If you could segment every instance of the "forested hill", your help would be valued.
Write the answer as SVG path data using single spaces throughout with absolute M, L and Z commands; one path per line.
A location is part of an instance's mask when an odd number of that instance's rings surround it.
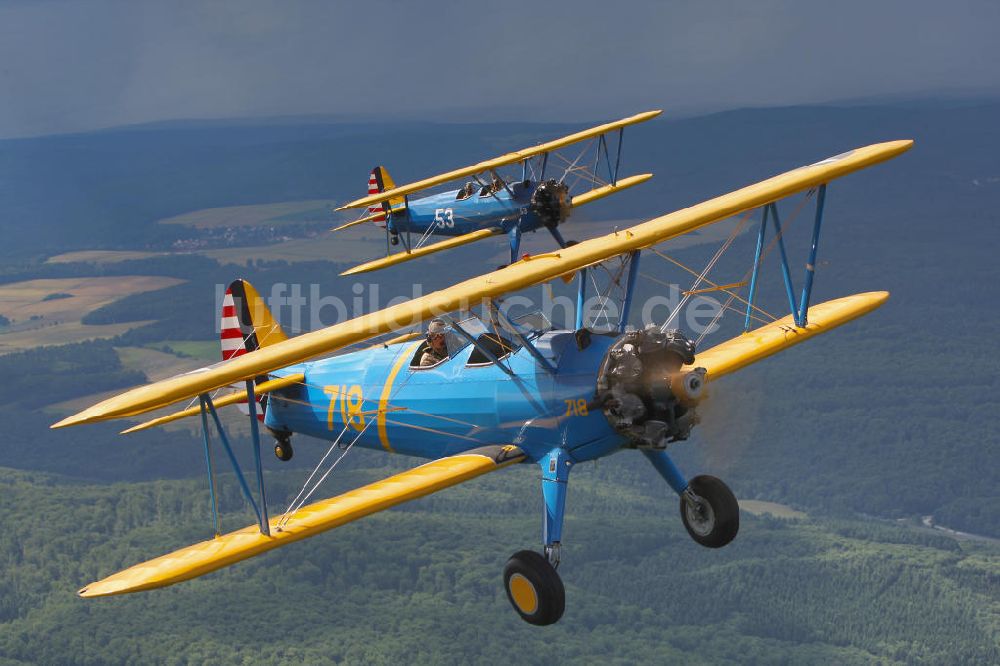
M 48 475 L 0 470 L 5 507 L 5 529 L 0 541 L 0 654 L 13 664 L 201 663 L 420 664 L 680 663 L 813 664 L 995 663 L 1000 657 L 997 551 L 881 523 L 743 516 L 740 537 L 724 550 L 710 551 L 692 543 L 677 518 L 677 500 L 650 470 L 624 484 L 598 464 L 575 470 L 561 571 L 567 587 L 567 613 L 559 624 L 543 629 L 524 624 L 512 613 L 502 592 L 500 570 L 509 553 L 536 542 L 540 504 L 535 470 L 517 466 L 196 580 L 162 590 L 106 599 L 80 600 L 73 593 L 83 584 L 132 563 L 210 536 L 210 519 L 202 480 L 99 485 L 66 484 Z M 360 451 L 362 464 L 339 475 L 334 486 L 347 489 L 382 477 L 390 470 L 362 465 L 384 459 Z M 224 527 L 231 530 L 249 522 L 233 478 L 223 478 Z M 276 510 L 298 490 L 301 474 L 270 475 Z

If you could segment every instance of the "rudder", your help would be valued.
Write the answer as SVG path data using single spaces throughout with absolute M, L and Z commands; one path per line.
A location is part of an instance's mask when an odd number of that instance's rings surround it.
M 228 360 L 287 339 L 287 335 L 275 320 L 266 304 L 252 285 L 244 279 L 237 279 L 232 282 L 226 290 L 222 307 L 220 332 L 222 359 Z
M 396 188 L 395 184 L 385 167 L 381 166 L 376 166 L 371 170 L 368 185 L 368 194 L 372 195 Z M 404 197 L 396 197 L 379 205 L 372 206 L 368 208 L 368 215 L 379 215 L 372 220 L 379 226 L 385 226 L 387 208 L 396 207 L 405 204 Z

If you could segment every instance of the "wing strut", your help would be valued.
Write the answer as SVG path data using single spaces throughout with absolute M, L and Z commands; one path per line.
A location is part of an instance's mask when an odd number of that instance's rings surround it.
M 217 537 L 220 533 L 211 451 L 211 442 L 207 425 L 207 416 L 211 415 L 223 447 L 231 464 L 244 496 L 255 512 L 261 534 L 270 535 L 260 453 L 260 442 L 258 422 L 256 413 L 257 405 L 254 395 L 254 380 L 246 380 L 249 414 L 253 444 L 255 469 L 259 492 L 260 504 L 256 501 L 232 449 L 227 434 L 211 398 L 207 393 L 199 394 L 205 451 L 209 477 L 209 487 L 213 511 L 214 528 Z
M 624 333 L 627 326 L 637 276 L 641 250 L 634 250 L 629 255 L 629 266 L 625 291 L 625 296 L 618 325 L 618 333 Z
M 789 301 L 790 311 L 796 327 L 803 328 L 808 324 L 808 313 L 815 268 L 819 236 L 822 224 L 827 184 L 819 185 L 817 192 L 816 208 L 809 257 L 805 265 L 805 274 L 803 288 L 797 305 L 783 237 L 781 223 L 776 204 L 772 202 L 764 206 L 757 241 L 748 297 L 744 327 L 745 332 L 750 330 L 751 317 L 758 279 L 767 224 L 770 218 L 773 223 L 780 252 L 781 267 L 785 289 Z

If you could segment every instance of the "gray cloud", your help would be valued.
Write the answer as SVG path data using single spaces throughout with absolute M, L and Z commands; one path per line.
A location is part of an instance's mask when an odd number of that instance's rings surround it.
M 958 90 L 996 92 L 1000 87 L 998 70 L 1000 2 L 796 2 L 789 0 L 750 2 L 642 2 L 596 0 L 550 3 L 517 0 L 491 3 L 446 2 L 301 2 L 253 0 L 228 2 L 0 2 L 0 136 L 20 136 L 170 119 L 322 114 L 374 117 L 591 119 L 653 106 L 684 112 L 754 105 L 820 102 L 874 95 L 926 94 Z

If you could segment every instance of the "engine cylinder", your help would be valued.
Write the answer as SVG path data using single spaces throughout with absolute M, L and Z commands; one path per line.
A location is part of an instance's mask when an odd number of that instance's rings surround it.
M 568 186 L 553 179 L 549 179 L 539 184 L 532 194 L 530 205 L 530 209 L 542 222 L 547 227 L 554 227 L 566 220 L 570 214 L 571 204 Z
M 646 329 L 626 332 L 608 351 L 602 363 L 597 382 L 597 394 L 609 423 L 638 447 L 663 448 L 670 442 L 686 439 L 698 420 L 695 407 L 704 394 L 705 369 L 682 370 L 682 366 L 694 364 L 696 347 L 680 330 L 660 331 L 658 327 L 651 326 Z

